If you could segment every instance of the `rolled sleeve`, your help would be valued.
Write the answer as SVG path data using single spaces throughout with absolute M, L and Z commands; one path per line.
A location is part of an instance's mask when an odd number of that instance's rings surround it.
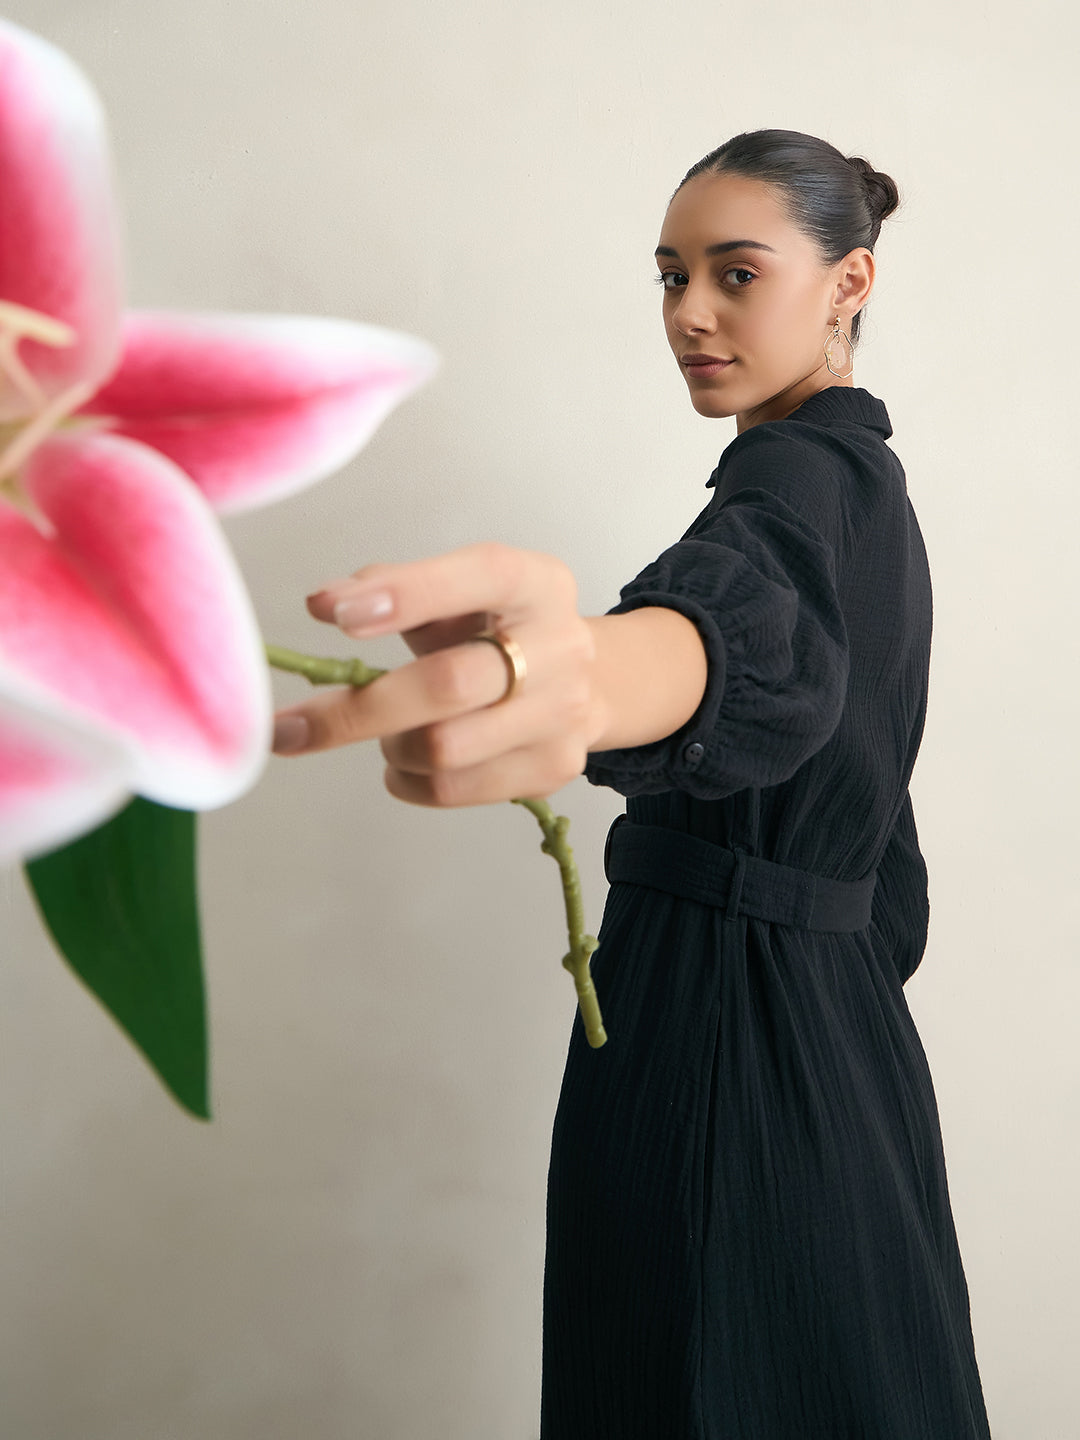
M 584 773 L 591 783 L 616 789 L 625 795 L 651 793 L 691 786 L 706 759 L 717 724 L 725 686 L 726 648 L 721 628 L 708 608 L 691 596 L 658 589 L 633 590 L 634 582 L 620 592 L 624 598 L 607 613 L 616 614 L 647 606 L 660 606 L 678 611 L 694 623 L 702 639 L 707 661 L 707 681 L 702 699 L 692 718 L 668 737 L 636 747 L 595 752 L 589 757 Z
M 621 613 L 642 606 L 664 606 L 686 615 L 698 628 L 707 657 L 707 682 L 695 714 L 673 734 L 650 744 L 591 753 L 583 772 L 590 783 L 611 787 L 627 797 L 679 789 L 699 799 L 717 799 L 749 786 L 780 784 L 825 743 L 838 725 L 846 697 L 848 662 L 846 629 L 837 594 L 834 550 L 804 517 L 769 491 L 748 488 L 707 509 L 683 539 L 669 548 L 620 591 L 620 602 L 607 613 Z

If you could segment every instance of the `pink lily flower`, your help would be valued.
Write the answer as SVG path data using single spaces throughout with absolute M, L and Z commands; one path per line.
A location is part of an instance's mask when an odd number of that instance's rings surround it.
M 313 317 L 122 311 L 121 265 L 104 116 L 89 81 L 63 53 L 31 33 L 0 19 L 0 865 L 44 853 L 103 823 L 134 793 L 180 808 L 203 811 L 229 803 L 254 786 L 269 756 L 273 700 L 266 657 L 251 600 L 217 517 L 295 494 L 348 462 L 396 405 L 432 375 L 440 362 L 426 342 L 379 327 Z

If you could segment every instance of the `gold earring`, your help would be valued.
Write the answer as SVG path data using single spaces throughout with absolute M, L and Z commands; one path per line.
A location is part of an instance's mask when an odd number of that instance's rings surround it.
M 830 372 L 840 378 L 848 378 L 853 372 L 853 348 L 847 334 L 841 330 L 838 315 L 834 322 L 834 329 L 832 334 L 825 343 L 823 347 L 828 368 Z M 846 374 L 842 374 L 834 369 L 831 362 L 834 357 L 831 352 L 831 347 L 841 339 L 848 348 L 848 362 L 850 367 Z

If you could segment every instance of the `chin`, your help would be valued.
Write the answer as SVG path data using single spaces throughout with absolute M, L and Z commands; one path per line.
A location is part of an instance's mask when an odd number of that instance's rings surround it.
M 697 394 L 690 397 L 694 409 L 701 415 L 707 418 L 728 418 L 736 414 L 736 409 L 733 408 L 718 395 Z

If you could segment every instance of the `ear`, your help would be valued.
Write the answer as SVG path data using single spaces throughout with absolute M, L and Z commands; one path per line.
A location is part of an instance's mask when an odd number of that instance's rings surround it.
M 836 283 L 833 300 L 835 306 L 850 306 L 852 314 L 861 311 L 869 301 L 875 278 L 875 264 L 873 254 L 865 247 L 859 247 L 846 255 L 836 268 Z

